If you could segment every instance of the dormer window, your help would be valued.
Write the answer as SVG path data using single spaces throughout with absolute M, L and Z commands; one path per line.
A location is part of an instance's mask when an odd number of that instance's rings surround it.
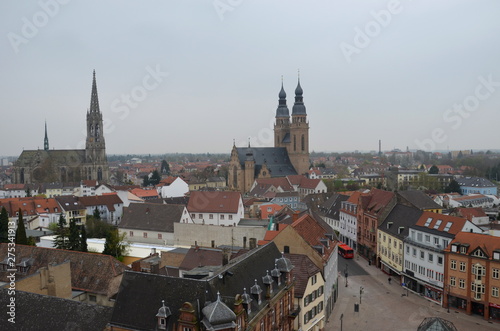
M 452 244 L 451 247 L 451 252 L 458 252 L 459 246 L 459 244 Z
M 476 257 L 485 258 L 486 256 L 481 249 L 480 250 L 479 248 L 475 250 L 471 255 Z
M 463 254 L 467 254 L 468 245 L 461 245 L 460 248 L 460 253 Z

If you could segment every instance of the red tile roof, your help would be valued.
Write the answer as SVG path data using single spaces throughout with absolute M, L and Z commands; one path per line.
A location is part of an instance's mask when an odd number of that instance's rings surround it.
M 447 232 L 452 234 L 456 234 L 462 231 L 467 221 L 466 219 L 458 217 L 430 212 L 423 212 L 416 224 L 418 226 L 425 227 L 439 231 Z M 444 231 L 444 230 L 448 223 L 451 223 L 451 226 L 448 231 Z M 435 228 L 435 227 L 439 220 L 441 220 L 440 225 Z M 430 222 L 426 227 L 425 224 L 430 218 Z
M 326 233 L 324 229 L 313 217 L 308 214 L 304 214 L 304 215 L 300 217 L 291 225 L 296 231 L 309 245 L 314 246 L 324 246 L 319 239 L 326 239 Z M 329 257 L 335 248 L 335 243 L 329 240 L 330 246 L 324 248 L 324 257 Z
M 468 254 L 472 253 L 476 248 L 480 247 L 483 251 L 491 259 L 493 255 L 493 250 L 500 250 L 500 238 L 495 236 L 484 234 L 475 233 L 467 232 L 461 232 L 456 234 L 455 238 L 451 242 L 451 244 L 455 243 L 465 244 L 469 244 Z M 449 252 L 452 245 L 450 245 L 444 250 Z
M 483 209 L 479 207 L 475 208 L 459 208 L 458 210 L 462 217 L 466 218 L 467 220 L 472 221 L 472 218 L 475 217 L 487 217 L 487 216 Z
M 104 205 L 107 207 L 109 211 L 115 211 L 115 209 L 114 205 L 117 204 L 121 204 L 123 203 L 116 193 L 112 193 L 99 196 L 92 196 L 80 197 L 79 200 L 85 207 L 91 207 Z
M 155 189 L 151 189 L 147 190 L 147 189 L 136 188 L 131 190 L 130 191 L 130 192 L 137 196 L 141 198 L 154 197 L 158 197 L 158 193 Z
M 239 203 L 241 200 L 241 195 L 239 192 L 225 191 L 191 191 L 189 202 L 187 208 L 189 212 L 216 213 L 237 213 L 239 208 Z

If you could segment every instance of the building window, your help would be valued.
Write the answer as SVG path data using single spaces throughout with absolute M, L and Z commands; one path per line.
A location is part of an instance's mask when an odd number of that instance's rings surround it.
M 467 247 L 465 246 L 460 246 L 460 253 L 463 254 L 467 254 Z
M 158 239 L 162 240 L 160 239 L 162 239 L 162 234 L 160 233 L 158 233 Z
M 191 215 L 192 219 L 195 219 L 195 214 L 193 214 Z
M 133 237 L 133 231 L 129 231 L 129 237 Z
M 451 278 L 450 276 L 450 286 L 451 286 L 455 287 L 456 285 L 456 278 L 452 276 Z
M 496 279 L 499 279 L 500 271 L 500 269 L 493 268 L 492 271 L 492 277 Z
M 438 256 L 438 260 L 437 263 L 438 265 L 442 265 L 443 263 L 443 257 L 442 256 Z
M 312 278 L 312 285 L 314 285 L 317 281 L 317 275 L 314 275 Z
M 96 296 L 94 295 L 89 295 L 89 301 L 92 302 L 96 302 Z
M 412 252 L 413 257 L 416 257 L 416 248 L 414 248 L 413 247 Z
M 220 216 L 221 221 L 222 220 L 224 220 L 224 216 L 222 213 Z
M 450 263 L 451 264 L 450 267 L 452 270 L 456 270 L 457 265 L 457 261 L 455 260 L 451 260 Z
M 428 243 L 430 243 L 430 235 L 425 235 L 425 241 Z
M 203 215 L 201 214 L 199 214 L 199 219 L 202 219 L 203 217 Z
M 433 254 L 430 254 L 429 252 L 428 257 L 428 261 L 432 263 L 433 261 Z
M 460 269 L 458 269 L 462 272 L 465 272 L 466 268 L 466 262 L 460 262 Z
M 465 289 L 465 280 L 460 278 L 459 281 L 459 288 L 464 289 Z
M 209 219 L 213 219 L 213 214 L 209 214 Z
M 425 252 L 421 250 L 420 251 L 420 259 L 424 259 L 425 257 Z
M 143 232 L 143 238 L 147 238 L 147 232 Z
M 228 215 L 228 219 L 231 220 L 233 219 L 233 216 L 232 215 Z
M 491 295 L 494 297 L 499 297 L 499 288 L 497 287 L 492 287 L 492 290 Z

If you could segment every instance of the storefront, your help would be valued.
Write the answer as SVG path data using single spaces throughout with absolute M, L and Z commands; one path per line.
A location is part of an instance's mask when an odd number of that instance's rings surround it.
M 471 304 L 471 310 L 472 314 L 475 314 L 480 316 L 484 316 L 484 304 L 478 302 L 474 302 L 474 300 Z
M 466 311 L 467 309 L 467 301 L 468 300 L 464 299 L 450 295 L 449 298 L 449 304 L 451 308 L 453 308 Z
M 500 305 L 495 304 L 491 303 L 489 303 L 489 314 L 490 318 L 495 320 L 500 321 Z
M 442 298 L 443 290 L 434 287 L 428 286 L 430 285 L 425 285 L 424 294 L 425 297 L 440 304 L 442 304 Z
M 390 266 L 383 261 L 381 261 L 381 267 L 380 267 L 383 272 L 387 274 L 393 278 L 394 282 L 401 284 L 401 277 L 400 273 Z

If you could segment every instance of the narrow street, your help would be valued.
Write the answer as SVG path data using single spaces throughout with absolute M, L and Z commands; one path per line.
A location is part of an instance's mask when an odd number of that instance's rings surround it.
M 453 323 L 458 330 L 500 330 L 500 323 L 486 321 L 475 315 L 470 316 L 463 313 L 452 310 L 448 313 L 447 309 L 427 300 L 423 297 L 405 290 L 394 280 L 389 284 L 387 275 L 373 265 L 369 266 L 366 260 L 361 258 L 357 260 L 353 259 L 349 260 L 339 257 L 339 296 L 333 312 L 324 330 L 341 330 L 341 323 L 343 331 L 360 330 L 394 330 L 403 331 L 416 330 L 425 317 L 440 317 Z M 355 304 L 359 304 L 359 312 L 355 312 Z M 348 285 L 346 288 L 345 270 L 348 274 L 347 281 Z

